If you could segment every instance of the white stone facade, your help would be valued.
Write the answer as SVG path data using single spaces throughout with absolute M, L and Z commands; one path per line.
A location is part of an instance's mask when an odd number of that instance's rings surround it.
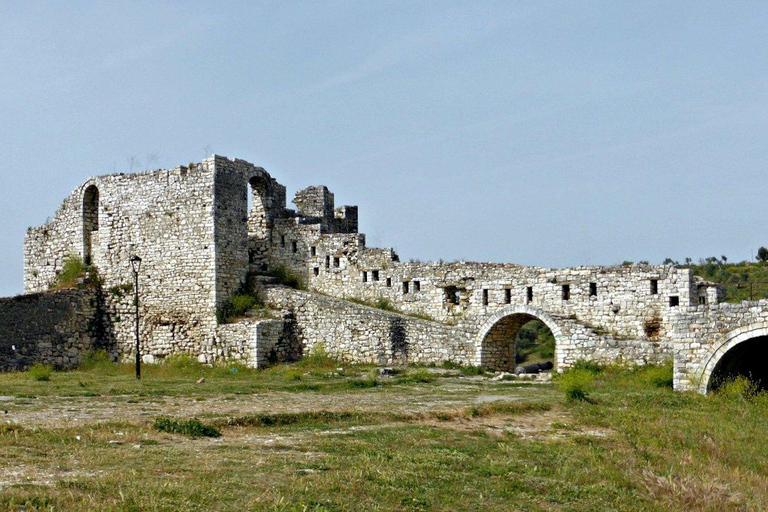
M 322 186 L 312 186 L 295 194 L 296 211 L 286 208 L 286 189 L 263 169 L 244 161 L 215 156 L 198 164 L 135 174 L 91 177 L 65 200 L 51 221 L 38 228 L 29 228 L 25 242 L 25 293 L 47 291 L 71 253 L 95 265 L 103 279 L 103 306 L 100 311 L 107 340 L 119 356 L 130 357 L 133 340 L 133 277 L 128 258 L 137 253 L 143 260 L 140 289 L 142 351 L 156 361 L 174 352 L 189 353 L 206 362 L 233 358 L 258 367 L 272 360 L 291 360 L 318 342 L 339 358 L 385 364 L 458 362 L 507 371 L 514 367 L 514 335 L 523 323 L 536 317 L 548 325 L 556 337 L 556 364 L 562 370 L 580 359 L 641 364 L 675 358 L 677 387 L 696 388 L 684 383 L 691 372 L 706 374 L 707 363 L 698 361 L 717 336 L 707 322 L 723 322 L 728 333 L 732 327 L 760 329 L 765 321 L 765 304 L 735 309 L 718 304 L 723 290 L 694 277 L 689 269 L 644 265 L 550 269 L 509 264 L 462 262 L 401 262 L 393 249 L 367 248 L 364 234 L 359 234 L 357 206 L 335 206 L 333 194 Z M 262 290 L 263 297 L 286 319 L 218 325 L 216 312 L 252 276 L 281 266 L 301 279 L 309 291 L 300 292 L 272 286 Z M 343 299 L 382 304 L 403 314 L 368 308 Z

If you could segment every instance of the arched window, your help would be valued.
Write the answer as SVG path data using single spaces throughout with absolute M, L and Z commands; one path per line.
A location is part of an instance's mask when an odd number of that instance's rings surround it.
M 95 185 L 91 185 L 84 191 L 83 202 L 83 259 L 85 264 L 92 264 L 95 243 L 98 239 L 99 221 L 99 190 Z

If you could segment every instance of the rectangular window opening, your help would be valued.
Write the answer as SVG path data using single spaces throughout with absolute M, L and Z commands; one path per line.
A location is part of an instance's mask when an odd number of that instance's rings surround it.
M 570 300 L 570 285 L 566 284 L 562 286 L 562 300 L 566 301 Z
M 330 256 L 327 255 L 325 258 L 325 268 L 328 269 L 330 268 Z
M 314 267 L 313 270 L 314 276 L 319 276 L 319 267 Z
M 484 306 L 487 306 L 489 302 L 489 293 L 488 289 L 483 289 L 482 292 L 482 302 Z
M 339 268 L 340 266 L 340 257 L 334 257 L 333 260 L 333 264 L 334 268 Z
M 386 278 L 386 287 L 391 287 L 392 285 L 392 279 L 390 278 Z
M 526 288 L 526 302 L 527 304 L 531 304 L 533 300 L 533 288 L 534 287 L 530 286 Z
M 379 272 L 378 270 L 374 270 L 371 272 L 372 276 L 372 281 L 379 281 Z
M 368 273 L 367 271 L 363 271 L 362 274 L 362 282 L 368 282 Z
M 420 281 L 413 281 L 413 288 L 414 292 L 420 292 L 421 290 Z
M 450 286 L 444 288 L 444 296 L 446 304 L 458 305 L 460 302 L 460 292 L 457 287 Z
M 657 295 L 658 293 L 658 280 L 656 279 L 651 279 L 650 282 L 650 294 L 653 295 Z
M 679 296 L 670 296 L 669 299 L 669 306 L 671 307 L 675 307 L 679 306 Z
M 706 296 L 699 296 L 699 304 L 702 305 L 706 305 Z
M 310 249 L 310 255 L 314 257 L 315 256 L 317 255 L 317 250 L 316 246 L 311 246 Z
M 596 297 L 597 295 L 597 283 L 591 282 L 593 283 L 589 283 L 589 291 L 590 297 Z
M 285 237 L 286 236 L 282 235 L 280 237 L 280 243 L 281 247 L 285 248 Z
M 293 253 L 297 253 L 298 252 L 298 248 L 297 241 L 293 241 L 291 242 L 292 246 L 292 251 Z
M 403 294 L 408 294 L 409 292 L 409 284 L 411 284 L 407 281 L 403 281 L 405 282 L 402 282 L 402 288 Z
M 507 304 L 511 304 L 511 289 L 508 289 L 508 288 L 504 290 L 504 303 Z

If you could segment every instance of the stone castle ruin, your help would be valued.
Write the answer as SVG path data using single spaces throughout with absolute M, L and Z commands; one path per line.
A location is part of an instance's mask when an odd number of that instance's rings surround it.
M 369 248 L 358 228 L 357 206 L 335 206 L 333 194 L 324 186 L 309 187 L 295 194 L 293 210 L 286 206 L 286 189 L 263 169 L 244 161 L 215 156 L 197 164 L 134 174 L 115 174 L 90 178 L 66 198 L 50 222 L 28 230 L 24 246 L 24 296 L 0 300 L 0 368 L 22 368 L 37 360 L 71 368 L 88 349 L 105 348 L 117 358 L 130 359 L 134 353 L 133 275 L 129 261 L 136 254 L 143 259 L 140 281 L 140 338 L 144 362 L 159 362 L 172 353 L 188 353 L 205 363 L 235 359 L 253 367 L 296 359 L 322 345 L 326 352 L 343 360 L 387 365 L 453 362 L 501 371 L 515 370 L 515 333 L 529 320 L 538 319 L 551 329 L 556 341 L 555 364 L 560 371 L 580 360 L 642 364 L 674 360 L 674 388 L 706 392 L 718 376 L 741 372 L 760 372 L 768 348 L 768 301 L 722 304 L 723 289 L 675 266 L 599 266 L 553 269 L 504 264 L 459 262 L 447 263 L 402 262 L 393 249 Z M 98 271 L 98 285 L 50 292 L 68 258 L 78 257 Z M 220 314 L 236 294 L 253 289 L 268 308 L 226 323 Z M 268 272 L 297 276 L 304 289 L 283 286 Z

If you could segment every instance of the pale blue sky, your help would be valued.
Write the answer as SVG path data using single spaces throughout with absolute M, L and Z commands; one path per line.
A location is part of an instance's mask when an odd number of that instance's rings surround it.
M 766 166 L 768 161 L 768 2 L 319 2 L 0 2 L 0 138 L 4 151 L 0 197 L 0 297 L 22 291 L 22 244 L 26 226 L 42 224 L 76 186 L 92 175 L 128 170 L 128 156 L 159 155 L 152 167 L 170 167 L 202 159 L 207 145 L 216 153 L 261 164 L 293 193 L 308 185 L 326 184 L 336 195 L 337 204 L 358 204 L 369 245 L 394 246 L 402 258 L 501 261 L 543 266 L 572 266 L 727 254 L 731 260 L 749 259 L 768 239 Z

